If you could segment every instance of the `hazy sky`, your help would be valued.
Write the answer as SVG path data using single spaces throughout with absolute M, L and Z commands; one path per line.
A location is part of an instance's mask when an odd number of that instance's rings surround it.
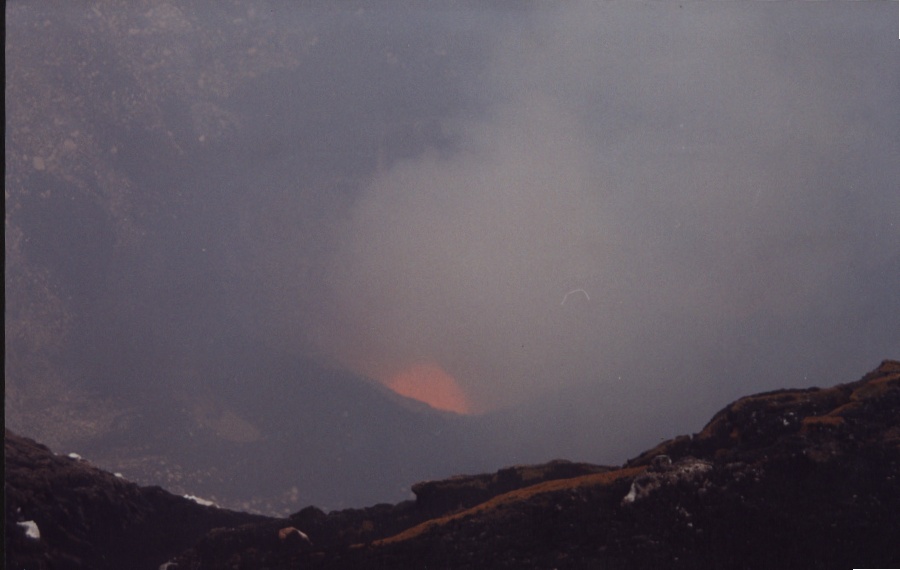
M 61 240 L 85 263 L 66 268 L 83 303 L 75 351 L 125 390 L 190 382 L 191 371 L 243 366 L 268 351 L 301 355 L 390 383 L 410 368 L 456 379 L 453 396 L 474 412 L 525 404 L 538 409 L 549 395 L 586 418 L 606 393 L 625 394 L 620 424 L 658 422 L 664 433 L 698 430 L 711 412 L 736 397 L 763 389 L 850 381 L 900 351 L 900 62 L 892 3 L 622 2 L 398 4 L 254 3 L 248 5 L 146 3 L 125 10 L 118 36 L 91 36 L 107 60 L 73 51 L 62 56 L 116 71 L 94 108 L 96 142 L 127 183 L 119 200 L 101 199 L 118 239 L 104 255 L 77 247 L 79 233 Z M 14 41 L 43 45 L 30 26 L 41 17 L 18 6 Z M 80 71 L 52 81 L 74 101 L 89 73 Z M 112 205 L 124 203 L 141 213 L 124 222 Z M 80 38 L 82 14 L 74 9 L 67 33 Z M 38 260 L 40 235 L 24 251 Z M 132 113 L 122 127 L 117 111 Z

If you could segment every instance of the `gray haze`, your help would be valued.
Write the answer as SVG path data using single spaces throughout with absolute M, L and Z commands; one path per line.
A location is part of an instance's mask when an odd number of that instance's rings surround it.
M 897 352 L 900 222 L 897 46 L 887 43 L 889 27 L 877 23 L 884 9 L 875 5 L 780 5 L 691 3 L 684 7 L 590 2 L 538 9 L 493 32 L 485 52 L 487 67 L 467 89 L 475 91 L 482 107 L 457 109 L 441 126 L 456 144 L 449 152 L 427 149 L 380 172 L 361 191 L 337 229 L 335 257 L 329 259 L 328 322 L 336 325 L 322 345 L 348 364 L 377 367 L 417 358 L 435 359 L 455 375 L 478 403 L 488 408 L 513 403 L 561 385 L 609 382 L 623 374 L 648 401 L 665 392 L 672 407 L 689 406 L 717 392 L 722 398 L 782 383 L 826 382 Z
M 495 3 L 224 3 L 92 2 L 91 9 L 11 2 L 7 10 L 7 388 L 19 404 L 45 401 L 36 381 L 119 397 L 138 407 L 162 400 L 209 397 L 238 404 L 265 390 L 283 406 L 295 378 L 281 362 L 291 359 L 380 380 L 417 363 L 436 363 L 456 379 L 481 417 L 471 419 L 484 457 L 459 468 L 558 458 L 618 462 L 660 438 L 698 430 L 713 412 L 735 398 L 758 390 L 847 382 L 900 353 L 900 56 L 892 3 Z M 37 426 L 13 410 L 15 428 Z

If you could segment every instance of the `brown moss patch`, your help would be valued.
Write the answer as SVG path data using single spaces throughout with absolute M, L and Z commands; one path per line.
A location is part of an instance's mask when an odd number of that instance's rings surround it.
M 406 541 L 414 538 L 454 521 L 492 512 L 511 504 L 517 503 L 531 498 L 537 495 L 585 487 L 604 486 L 624 478 L 632 478 L 644 471 L 646 467 L 635 467 L 567 479 L 554 480 L 523 488 L 500 495 L 476 506 L 457 513 L 429 520 L 391 537 L 374 542 L 373 546 L 379 546 Z
M 852 393 L 850 397 L 851 401 L 857 401 L 877 397 L 892 389 L 896 389 L 900 383 L 900 374 L 892 374 L 881 378 L 872 380 L 863 384 Z
M 854 401 L 843 404 L 837 407 L 826 415 L 833 416 L 843 416 L 849 411 L 855 410 L 860 407 L 859 401 Z
M 798 391 L 792 390 L 780 390 L 778 391 L 744 397 L 735 402 L 731 407 L 731 411 L 735 413 L 739 412 L 747 406 L 760 402 L 766 402 L 771 407 L 777 408 L 785 405 L 792 404 L 800 400 L 808 399 L 811 393 L 807 390 Z
M 802 420 L 802 431 L 806 432 L 812 429 L 824 427 L 836 427 L 844 424 L 844 419 L 839 416 L 828 415 L 824 416 L 811 416 L 807 417 Z

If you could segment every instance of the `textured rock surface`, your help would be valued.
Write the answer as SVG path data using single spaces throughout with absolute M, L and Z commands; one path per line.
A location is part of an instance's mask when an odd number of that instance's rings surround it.
M 827 389 L 785 390 L 743 398 L 719 412 L 699 434 L 675 438 L 635 458 L 620 469 L 544 482 L 503 493 L 465 510 L 445 513 L 382 540 L 265 559 L 265 565 L 334 568 L 370 567 L 403 568 L 420 566 L 458 568 L 699 568 L 825 568 L 896 565 L 900 560 L 900 548 L 894 539 L 900 529 L 896 513 L 900 507 L 900 363 L 887 361 L 860 381 Z M 443 492 L 451 497 L 458 493 L 453 480 L 416 486 L 434 504 Z M 199 568 L 203 558 L 197 551 L 183 557 L 182 566 Z
M 700 433 L 667 441 L 618 468 L 557 462 L 416 485 L 417 501 L 326 513 L 311 506 L 286 519 L 263 519 L 202 507 L 155 489 L 142 489 L 72 459 L 52 455 L 47 449 L 7 433 L 7 566 L 29 568 L 70 567 L 142 567 L 125 561 L 130 553 L 143 561 L 164 560 L 181 548 L 177 568 L 816 568 L 895 567 L 900 563 L 900 520 L 895 514 L 900 511 L 900 362 L 887 361 L 857 382 L 826 389 L 784 390 L 742 398 L 718 413 Z M 13 523 L 35 520 L 42 536 L 38 540 L 27 538 L 25 526 Z M 294 538 L 292 527 L 308 535 L 311 542 Z
M 79 568 L 156 568 L 168 559 L 194 543 L 215 527 L 231 527 L 266 520 L 259 516 L 202 506 L 194 501 L 173 495 L 158 487 L 142 487 L 94 467 L 76 456 L 56 456 L 46 447 L 5 430 L 5 567 L 20 569 Z M 32 520 L 39 532 L 39 538 L 29 538 L 26 526 L 16 524 Z

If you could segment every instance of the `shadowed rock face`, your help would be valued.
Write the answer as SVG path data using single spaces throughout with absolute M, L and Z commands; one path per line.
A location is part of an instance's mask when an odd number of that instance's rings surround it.
M 156 568 L 166 560 L 194 543 L 215 527 L 234 526 L 263 521 L 265 517 L 203 506 L 192 500 L 173 495 L 158 487 L 142 487 L 94 467 L 76 456 L 56 456 L 46 447 L 5 430 L 5 509 L 6 568 L 46 569 L 51 568 Z M 34 521 L 40 538 L 30 538 L 19 522 Z
M 900 362 L 887 361 L 859 381 L 826 389 L 784 390 L 742 398 L 719 412 L 700 433 L 667 441 L 616 469 L 563 462 L 507 468 L 494 473 L 416 484 L 417 501 L 327 513 L 310 506 L 286 519 L 257 517 L 200 506 L 155 488 L 141 488 L 7 432 L 7 566 L 31 568 L 69 567 L 138 568 L 163 562 L 179 551 L 178 568 L 397 568 L 424 567 L 473 568 L 790 568 L 895 567 L 900 560 L 898 543 L 900 502 Z M 27 527 L 15 523 L 36 521 L 41 538 L 27 538 Z M 280 539 L 297 535 L 291 528 L 304 532 L 311 541 Z
M 429 481 L 418 483 L 412 486 L 412 490 L 416 497 L 416 507 L 424 512 L 431 512 L 438 516 L 447 512 L 469 508 L 506 492 L 550 480 L 565 479 L 612 470 L 612 467 L 603 467 L 587 464 L 558 460 L 541 465 L 508 467 L 495 473 L 472 476 L 459 476 L 439 481 Z
M 900 442 L 897 437 L 900 406 L 900 363 L 887 362 L 858 382 L 823 390 L 783 391 L 744 398 L 722 410 L 699 435 L 677 438 L 641 455 L 618 471 L 535 486 L 505 495 L 458 515 L 443 518 L 368 548 L 363 555 L 399 567 L 421 555 L 454 567 L 624 567 L 851 567 L 863 563 L 896 565 L 900 551 L 891 537 L 899 528 L 892 513 L 900 504 Z

